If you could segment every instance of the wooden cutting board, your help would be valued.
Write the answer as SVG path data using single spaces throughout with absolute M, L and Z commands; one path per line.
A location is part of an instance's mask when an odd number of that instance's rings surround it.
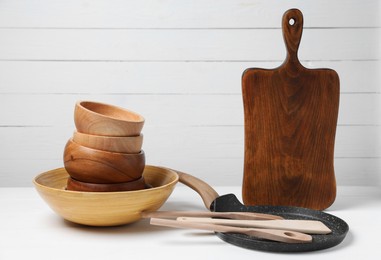
M 327 208 L 334 202 L 336 195 L 336 184 L 334 170 L 334 146 L 339 104 L 339 78 L 336 72 L 330 69 L 308 69 L 302 66 L 297 57 L 297 53 L 303 30 L 303 15 L 298 9 L 291 9 L 284 14 L 282 20 L 283 35 L 287 51 L 286 59 L 280 67 L 272 69 L 249 68 L 242 75 L 242 90 L 244 110 L 245 136 L 244 171 L 242 194 L 244 203 L 248 205 L 273 205 L 296 206 L 321 210 Z

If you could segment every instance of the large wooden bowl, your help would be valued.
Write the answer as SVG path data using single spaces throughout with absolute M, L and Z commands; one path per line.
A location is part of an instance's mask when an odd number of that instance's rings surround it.
M 153 188 L 135 191 L 117 192 L 86 192 L 70 191 L 66 190 L 66 184 L 69 176 L 65 169 L 61 168 L 45 172 L 35 177 L 33 182 L 37 191 L 47 204 L 59 215 L 65 219 L 75 223 L 93 226 L 112 226 L 121 225 L 137 221 L 141 218 L 141 212 L 146 211 L 156 211 L 163 205 L 172 192 L 178 180 L 177 172 L 164 168 L 146 165 L 143 175 L 147 184 Z
M 75 143 L 71 138 L 65 146 L 63 159 L 66 170 L 74 179 L 84 182 L 104 184 L 109 183 L 122 183 L 137 180 L 142 176 L 145 165 L 145 155 L 143 149 L 140 153 L 136 154 L 116 153 L 89 148 Z
M 77 143 L 90 148 L 112 152 L 125 153 L 139 153 L 141 150 L 143 142 L 143 135 L 133 136 L 105 136 L 86 134 L 75 131 L 73 135 L 73 141 Z
M 144 124 L 145 120 L 141 115 L 132 111 L 112 105 L 97 102 L 87 101 L 76 102 L 74 114 L 74 119 L 77 130 L 82 133 L 97 135 L 112 136 L 136 136 L 140 134 Z

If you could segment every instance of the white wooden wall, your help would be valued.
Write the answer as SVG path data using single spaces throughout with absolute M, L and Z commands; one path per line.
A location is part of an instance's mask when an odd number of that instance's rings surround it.
M 32 178 L 40 172 L 63 166 L 62 155 L 64 145 L 74 129 L 73 114 L 74 105 L 77 100 L 94 100 L 121 106 L 140 113 L 147 119 L 143 131 L 145 138 L 143 147 L 149 164 L 162 165 L 189 172 L 204 179 L 212 185 L 241 185 L 243 168 L 243 110 L 241 94 L 241 74 L 247 67 L 273 68 L 281 64 L 286 54 L 280 27 L 282 14 L 291 7 L 299 8 L 304 14 L 304 30 L 298 57 L 307 68 L 329 67 L 338 71 L 341 81 L 341 99 L 335 151 L 335 166 L 338 185 L 381 185 L 380 90 L 380 0 L 322 0 L 308 1 L 256 0 L 14 0 L 0 0 L 0 186 L 31 186 Z

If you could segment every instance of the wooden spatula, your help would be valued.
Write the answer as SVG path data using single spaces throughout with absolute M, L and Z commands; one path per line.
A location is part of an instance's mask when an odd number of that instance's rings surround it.
M 154 225 L 171 227 L 178 228 L 185 228 L 205 230 L 227 233 L 239 233 L 260 238 L 281 242 L 288 243 L 307 243 L 312 242 L 312 236 L 303 233 L 292 231 L 269 229 L 243 228 L 237 227 L 220 225 L 189 222 L 173 220 L 169 219 L 151 218 L 150 224 Z
M 294 231 L 311 234 L 328 234 L 332 232 L 325 224 L 320 221 L 310 220 L 246 220 L 224 219 L 207 218 L 189 217 L 178 217 L 177 220 L 180 221 L 185 221 L 197 223 L 215 224 L 242 227 L 264 228 L 271 229 L 278 229 Z
M 266 69 L 252 68 L 245 71 L 242 77 L 242 90 L 244 110 L 245 136 L 244 172 L 242 192 L 244 205 L 272 205 L 295 206 L 321 210 L 330 206 L 336 198 L 336 186 L 333 162 L 334 158 L 334 146 L 339 104 L 339 78 L 336 72 L 330 69 L 308 69 L 302 66 L 298 59 L 297 53 L 302 34 L 303 24 L 303 15 L 298 9 L 291 9 L 284 14 L 282 22 L 283 34 L 288 56 L 280 67 L 273 69 Z
M 154 211 L 152 212 L 142 212 L 142 218 L 162 218 L 185 217 L 216 217 L 230 219 L 253 220 L 266 220 L 285 219 L 280 216 L 260 213 L 250 212 L 220 212 L 198 211 Z

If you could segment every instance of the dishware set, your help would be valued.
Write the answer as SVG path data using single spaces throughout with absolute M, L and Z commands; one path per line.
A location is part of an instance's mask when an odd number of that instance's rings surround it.
M 145 120 L 142 116 L 132 111 L 122 108 L 97 102 L 85 101 L 76 102 L 74 114 L 74 121 L 76 126 L 76 130 L 65 146 L 63 159 L 65 168 L 70 176 L 67 183 L 67 189 L 77 191 L 99 192 L 116 191 L 128 191 L 144 189 L 146 186 L 143 174 L 145 163 L 145 154 L 142 149 L 143 137 L 141 133 Z
M 243 205 L 234 194 L 220 195 L 208 184 L 192 175 L 165 167 L 146 165 L 145 154 L 142 149 L 143 139 L 142 130 L 145 120 L 136 112 L 112 105 L 89 101 L 80 101 L 75 104 L 74 119 L 76 129 L 64 148 L 64 167 L 42 173 L 35 177 L 34 184 L 39 194 L 54 211 L 65 219 L 75 223 L 92 226 L 114 226 L 127 224 L 149 217 L 151 224 L 178 228 L 190 228 L 214 231 L 219 238 L 228 243 L 245 248 L 277 252 L 297 252 L 319 250 L 335 246 L 343 241 L 349 229 L 348 224 L 340 218 L 322 211 L 334 202 L 336 194 L 336 185 L 333 166 L 333 153 L 339 101 L 339 80 L 336 72 L 329 69 L 312 70 L 302 66 L 297 56 L 303 28 L 303 15 L 298 9 L 290 9 L 282 17 L 282 29 L 288 55 L 283 64 L 275 69 L 247 69 L 242 76 L 242 93 L 244 109 L 245 145 L 243 183 L 242 187 Z M 201 196 L 207 211 L 157 211 L 169 197 L 178 181 L 196 191 Z

